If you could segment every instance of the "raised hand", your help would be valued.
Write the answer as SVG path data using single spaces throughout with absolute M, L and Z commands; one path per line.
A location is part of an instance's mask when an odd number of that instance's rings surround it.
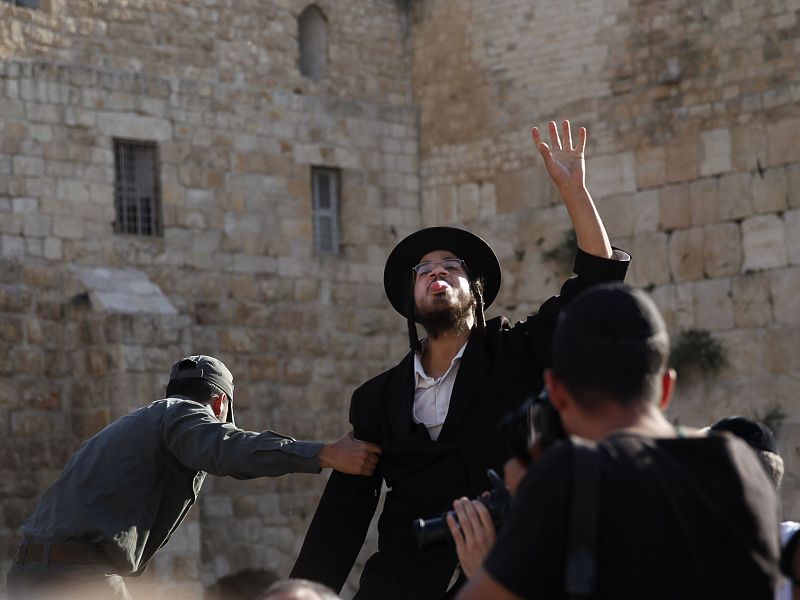
M 562 192 L 570 188 L 581 189 L 585 187 L 585 171 L 584 152 L 587 134 L 587 130 L 582 126 L 579 130 L 577 147 L 573 145 L 569 120 L 563 120 L 562 125 L 562 133 L 560 137 L 555 121 L 551 121 L 548 125 L 551 146 L 543 142 L 538 128 L 534 127 L 531 132 L 534 141 L 543 159 L 549 174 L 556 185 Z
M 377 445 L 354 439 L 352 431 L 333 444 L 324 444 L 319 455 L 320 466 L 323 468 L 330 467 L 343 473 L 355 475 L 371 475 L 377 465 L 381 449 Z

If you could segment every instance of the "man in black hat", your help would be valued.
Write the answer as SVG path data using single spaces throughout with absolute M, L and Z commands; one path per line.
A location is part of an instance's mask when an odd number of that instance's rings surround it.
M 25 540 L 19 547 L 8 575 L 8 586 L 13 598 L 57 598 L 129 597 L 122 576 L 140 575 L 154 555 L 169 539 L 196 500 L 206 473 L 243 479 L 297 472 L 318 474 L 323 467 L 331 467 L 353 476 L 372 474 L 380 448 L 353 439 L 349 434 L 333 444 L 298 441 L 271 431 L 256 433 L 236 428 L 233 415 L 234 384 L 232 374 L 220 360 L 209 356 L 197 355 L 181 359 L 173 365 L 164 400 L 158 400 L 115 421 L 87 441 L 79 448 L 41 499 L 34 512 L 22 526 Z
M 549 173 L 558 188 L 574 226 L 578 244 L 574 270 L 577 277 L 567 280 L 559 295 L 545 302 L 537 314 L 513 326 L 503 316 L 484 322 L 484 311 L 496 297 L 500 287 L 500 265 L 488 244 L 474 234 L 452 227 L 434 227 L 415 232 L 400 242 L 389 255 L 384 272 L 385 291 L 393 307 L 407 319 L 411 350 L 397 366 L 365 383 L 353 393 L 349 417 L 357 435 L 384 448 L 374 477 L 362 479 L 333 474 L 327 485 L 291 576 L 317 580 L 340 591 L 361 547 L 379 499 L 382 482 L 389 488 L 379 523 L 379 551 L 366 561 L 357 598 L 441 598 L 460 584 L 456 556 L 451 549 L 423 556 L 416 542 L 412 523 L 415 519 L 435 516 L 449 509 L 455 497 L 474 496 L 488 488 L 487 468 L 499 469 L 510 454 L 496 428 L 499 419 L 542 387 L 542 369 L 550 363 L 550 338 L 558 313 L 577 293 L 591 284 L 623 279 L 630 256 L 612 248 L 585 184 L 583 154 L 587 131 L 581 127 L 577 147 L 573 147 L 569 121 L 563 121 L 560 134 L 554 121 L 548 124 L 552 149 L 541 141 L 537 128 L 531 132 Z M 418 341 L 415 322 L 423 325 L 428 336 L 422 343 Z
M 458 595 L 458 600 L 540 598 L 613 598 L 618 600 L 739 598 L 751 600 L 771 600 L 777 572 L 778 546 L 778 505 L 775 492 L 757 458 L 742 440 L 729 436 L 704 434 L 673 426 L 663 415 L 674 391 L 675 371 L 667 367 L 669 336 L 657 306 L 643 291 L 617 284 L 597 286 L 581 294 L 563 313 L 554 335 L 552 366 L 544 372 L 550 400 L 570 438 L 555 442 L 527 472 L 517 488 L 512 508 L 485 563 Z M 485 526 L 470 516 L 470 505 L 456 507 L 466 536 Z M 459 536 L 460 553 L 470 549 Z

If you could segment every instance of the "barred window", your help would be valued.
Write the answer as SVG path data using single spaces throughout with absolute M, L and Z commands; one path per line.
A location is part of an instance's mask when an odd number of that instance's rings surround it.
M 298 35 L 300 56 L 299 61 L 299 67 L 302 75 L 313 80 L 318 80 L 325 77 L 327 69 L 327 21 L 323 12 L 316 5 L 310 5 L 304 9 L 298 19 Z
M 9 4 L 27 8 L 34 9 L 39 9 L 39 0 L 5 0 L 6 3 Z
M 312 185 L 315 250 L 321 254 L 339 254 L 339 212 L 340 170 L 336 169 L 319 167 L 312 167 Z
M 155 236 L 161 234 L 161 208 L 157 156 L 157 148 L 154 143 L 114 140 L 115 174 L 116 178 L 115 193 L 115 205 L 116 211 L 115 232 L 120 233 Z

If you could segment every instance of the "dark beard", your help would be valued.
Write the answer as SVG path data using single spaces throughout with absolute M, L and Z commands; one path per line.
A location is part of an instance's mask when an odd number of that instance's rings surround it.
M 426 312 L 415 311 L 417 320 L 424 326 L 429 337 L 435 339 L 446 333 L 459 335 L 468 329 L 468 319 L 472 316 L 476 298 L 470 293 L 458 288 L 455 303 L 432 307 Z

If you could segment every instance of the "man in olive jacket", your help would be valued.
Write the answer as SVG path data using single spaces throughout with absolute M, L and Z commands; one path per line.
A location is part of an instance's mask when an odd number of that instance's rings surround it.
M 356 441 L 349 434 L 334 444 L 298 441 L 271 431 L 256 433 L 236 428 L 233 416 L 233 376 L 222 362 L 210 356 L 196 355 L 175 362 L 166 391 L 168 397 L 141 408 L 113 422 L 82 445 L 38 503 L 34 512 L 21 527 L 26 540 L 18 547 L 7 579 L 12 598 L 59 598 L 130 597 L 121 576 L 141 575 L 156 552 L 169 540 L 195 502 L 207 473 L 244 479 L 295 472 L 319 473 L 322 467 L 333 467 L 354 476 L 372 474 L 380 448 Z
M 413 233 L 398 244 L 387 259 L 383 283 L 392 306 L 407 319 L 412 349 L 398 365 L 362 385 L 352 396 L 350 418 L 356 436 L 382 446 L 383 454 L 373 477 L 359 478 L 333 473 L 324 492 L 292 574 L 341 589 L 361 547 L 378 502 L 382 481 L 389 489 L 379 523 L 379 550 L 365 564 L 356 599 L 438 599 L 453 593 L 462 582 L 453 549 L 423 555 L 416 543 L 412 521 L 436 516 L 450 509 L 454 499 L 463 496 L 473 497 L 490 487 L 486 469 L 500 470 L 510 453 L 495 426 L 501 418 L 542 388 L 542 371 L 550 362 L 550 339 L 560 310 L 581 291 L 592 284 L 623 279 L 630 256 L 612 248 L 584 182 L 585 129 L 581 128 L 578 145 L 573 148 L 569 122 L 564 120 L 560 137 L 555 122 L 549 125 L 552 149 L 542 142 L 536 128 L 532 135 L 572 220 L 579 246 L 574 268 L 577 277 L 567 280 L 559 295 L 545 302 L 537 314 L 513 326 L 502 316 L 484 323 L 483 310 L 493 302 L 500 288 L 500 267 L 492 250 L 481 238 L 461 229 L 436 226 Z M 416 338 L 415 321 L 425 326 L 427 337 L 422 344 Z

